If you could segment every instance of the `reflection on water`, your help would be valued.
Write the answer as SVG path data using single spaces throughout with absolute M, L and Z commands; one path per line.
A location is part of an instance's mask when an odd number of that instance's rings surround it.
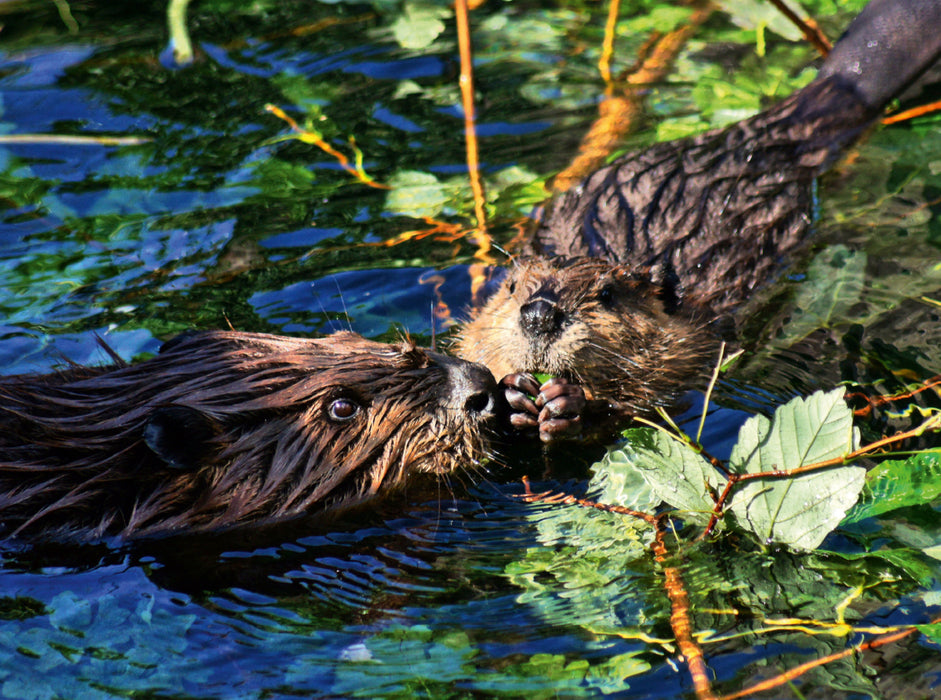
M 374 338 L 441 335 L 469 306 L 475 246 L 421 217 L 470 231 L 473 211 L 465 172 L 452 20 L 445 6 L 258 3 L 242 6 L 206 0 L 189 9 L 198 58 L 190 68 L 172 67 L 166 56 L 163 5 L 88 3 L 72 7 L 79 29 L 73 37 L 51 3 L 25 1 L 0 9 L 0 133 L 140 137 L 139 145 L 0 143 L 0 367 L 5 374 L 47 370 L 68 361 L 105 363 L 97 335 L 127 359 L 154 353 L 162 341 L 187 328 L 220 328 L 305 334 L 348 328 Z M 644 534 L 618 520 L 574 517 L 571 510 L 521 502 L 518 465 L 511 464 L 474 486 L 457 481 L 436 493 L 417 493 L 330 529 L 298 527 L 273 539 L 156 544 L 137 551 L 8 552 L 0 584 L 0 695 L 7 697 L 110 697 L 132 693 L 208 697 L 443 697 L 476 695 L 690 697 L 689 680 L 675 660 L 657 566 L 644 553 Z M 887 394 L 941 371 L 936 300 L 941 298 L 938 258 L 941 133 L 928 121 L 880 131 L 820 186 L 818 231 L 812 248 L 750 309 L 743 340 L 748 351 L 717 389 L 703 441 L 716 457 L 728 454 L 742 420 L 794 396 L 855 381 Z M 552 174 L 567 164 L 603 90 L 596 67 L 604 19 L 596 6 L 485 5 L 473 15 L 483 161 L 494 240 L 508 247 Z M 796 633 L 765 637 L 755 611 L 829 620 L 848 591 L 824 580 L 812 558 L 744 559 L 734 543 L 692 546 L 683 569 L 696 595 L 697 627 L 718 636 L 706 653 L 717 682 L 736 689 L 783 656 L 786 667 L 845 647 L 846 638 Z M 666 82 L 648 87 L 646 119 L 629 142 L 642 143 L 739 118 L 806 81 L 812 50 L 769 32 L 765 56 L 755 52 L 755 34 L 719 15 L 692 38 Z M 856 624 L 922 622 L 929 583 L 896 580 L 888 568 L 858 575 L 875 592 L 853 612 Z M 684 8 L 650 2 L 625 11 L 615 58 L 627 66 L 654 29 L 685 19 Z M 834 698 L 879 695 L 867 673 L 881 664 L 869 657 L 827 667 L 803 678 L 804 690 L 830 688 Z M 360 184 L 327 153 L 297 139 L 264 108 L 275 103 L 381 183 L 401 183 L 394 193 Z M 928 688 L 937 659 L 917 643 L 905 651 L 914 671 L 897 671 L 910 688 Z M 534 487 L 585 491 L 585 466 L 574 460 L 559 471 L 576 478 L 561 484 L 534 471 Z M 808 598 L 780 600 L 765 582 L 800 579 Z M 894 527 L 929 537 L 939 534 L 927 510 Z M 695 426 L 701 395 L 693 395 L 681 422 Z M 854 555 L 864 533 L 831 546 Z M 637 537 L 639 558 L 626 562 L 622 545 Z M 844 26 L 851 8 L 824 23 Z M 926 562 L 926 581 L 939 578 L 936 565 Z

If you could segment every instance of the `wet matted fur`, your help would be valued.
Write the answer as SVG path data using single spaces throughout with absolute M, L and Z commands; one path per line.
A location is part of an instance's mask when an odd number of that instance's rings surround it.
M 713 360 L 714 342 L 706 323 L 686 313 L 668 313 L 649 284 L 636 278 L 627 268 L 592 258 L 527 258 L 510 268 L 500 289 L 458 334 L 456 354 L 487 366 L 498 378 L 517 372 L 549 374 L 582 385 L 587 397 L 607 404 L 609 410 L 631 415 L 649 413 L 657 406 L 670 406 L 680 393 Z
M 454 348 L 458 356 L 487 365 L 499 378 L 516 373 L 545 373 L 580 383 L 590 398 L 607 401 L 610 414 L 624 418 L 667 405 L 704 374 L 717 357 L 720 337 L 714 331 L 782 269 L 782 262 L 805 245 L 812 228 L 815 180 L 881 116 L 884 106 L 941 56 L 941 0 L 871 0 L 825 60 L 815 80 L 783 101 L 747 119 L 724 128 L 624 154 L 589 175 L 582 183 L 548 203 L 524 250 L 491 300 L 473 311 Z
M 221 331 L 189 334 L 168 342 L 157 356 L 137 364 L 102 368 L 74 368 L 50 375 L 9 377 L 0 380 L 0 519 L 3 537 L 85 540 L 116 536 L 121 538 L 211 530 L 236 525 L 280 520 L 317 510 L 359 502 L 402 483 L 410 471 L 445 473 L 478 463 L 486 455 L 482 429 L 494 416 L 495 383 L 487 369 L 420 349 L 409 342 L 386 346 L 346 332 L 316 340 Z

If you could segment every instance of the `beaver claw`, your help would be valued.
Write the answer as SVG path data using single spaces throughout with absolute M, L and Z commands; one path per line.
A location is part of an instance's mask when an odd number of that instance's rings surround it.
M 582 387 L 560 378 L 553 378 L 540 386 L 537 380 L 530 374 L 517 373 L 508 375 L 502 379 L 500 383 L 511 410 L 509 420 L 512 427 L 519 431 L 530 431 L 537 428 L 542 442 L 550 442 L 563 438 L 577 436 L 581 430 L 581 414 L 586 404 L 586 398 Z

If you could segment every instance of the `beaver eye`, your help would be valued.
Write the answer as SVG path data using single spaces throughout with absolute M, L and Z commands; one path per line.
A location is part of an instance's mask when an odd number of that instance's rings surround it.
M 597 298 L 599 303 L 608 308 L 613 306 L 615 296 L 613 288 L 610 286 L 606 286 L 598 293 Z
M 347 397 L 334 399 L 330 404 L 328 410 L 328 414 L 331 419 L 337 422 L 344 422 L 350 420 L 358 414 L 360 410 L 360 405 Z
M 515 293 L 516 288 L 516 284 L 515 281 L 511 281 L 508 286 L 508 290 L 511 295 Z

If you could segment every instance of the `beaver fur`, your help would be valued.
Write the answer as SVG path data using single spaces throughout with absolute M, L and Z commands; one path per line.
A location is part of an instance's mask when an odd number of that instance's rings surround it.
M 93 540 L 111 537 L 127 538 L 202 531 L 282 520 L 313 511 L 354 504 L 400 485 L 412 471 L 444 474 L 479 463 L 487 454 L 482 432 L 496 417 L 499 398 L 493 376 L 483 367 L 423 350 L 408 342 L 387 346 L 346 332 L 317 340 L 220 331 L 189 334 L 166 343 L 157 356 L 137 364 L 99 368 L 75 367 L 52 375 L 7 377 L 0 381 L 0 536 L 40 540 Z
M 489 367 L 506 387 L 515 426 L 538 430 L 544 441 L 578 430 L 581 411 L 588 405 L 588 415 L 618 421 L 672 403 L 716 361 L 721 323 L 779 270 L 783 260 L 804 243 L 811 228 L 814 180 L 880 116 L 884 107 L 941 54 L 941 0 L 873 0 L 850 26 L 812 83 L 772 108 L 728 127 L 623 155 L 547 205 L 522 258 L 515 260 L 495 294 L 473 314 L 455 339 L 455 354 Z M 546 373 L 559 378 L 541 387 L 534 373 Z

